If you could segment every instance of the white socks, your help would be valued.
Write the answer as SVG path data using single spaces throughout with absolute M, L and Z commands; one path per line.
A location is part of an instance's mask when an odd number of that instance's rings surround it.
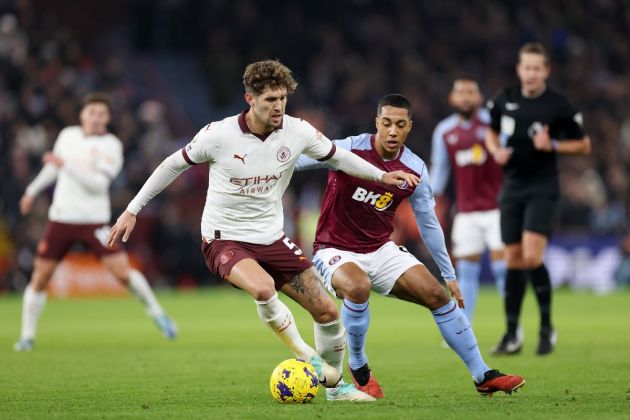
M 346 346 L 346 332 L 340 318 L 336 320 L 325 324 L 314 323 L 314 333 L 316 348 L 321 357 L 330 365 L 337 369 L 339 372 L 343 372 L 343 362 Z
M 278 299 L 277 292 L 268 301 L 255 301 L 257 305 L 257 309 L 260 319 L 271 328 L 274 332 L 294 353 L 299 358 L 306 360 L 317 354 L 314 349 L 304 342 L 300 335 L 292 314 L 288 307 Z
M 25 289 L 23 297 L 21 340 L 34 340 L 36 333 L 37 323 L 46 303 L 47 297 L 46 291 L 38 292 L 34 290 L 30 284 Z M 142 302 L 145 306 L 149 315 L 154 317 L 163 313 L 163 309 L 158 302 L 144 275 L 135 269 L 131 269 L 129 276 L 129 288 Z
M 164 312 L 147 281 L 144 275 L 140 272 L 134 269 L 130 269 L 129 278 L 129 288 L 136 297 L 145 305 L 148 314 L 152 317 L 156 317 Z
M 47 291 L 38 292 L 34 290 L 30 284 L 25 289 L 23 297 L 22 318 L 21 340 L 34 340 L 36 333 L 37 323 L 46 303 L 47 295 Z

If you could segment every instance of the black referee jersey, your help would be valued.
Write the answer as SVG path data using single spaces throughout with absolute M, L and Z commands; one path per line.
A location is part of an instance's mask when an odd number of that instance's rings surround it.
M 504 167 L 504 191 L 512 189 L 542 190 L 551 193 L 559 194 L 556 151 L 548 152 L 536 150 L 533 143 L 534 135 L 548 124 L 550 137 L 558 141 L 565 139 L 582 139 L 585 134 L 583 129 L 582 116 L 568 101 L 563 95 L 548 87 L 539 96 L 531 98 L 522 96 L 520 85 L 506 87 L 495 98 L 488 102 L 491 118 L 491 127 L 499 136 L 501 145 L 512 149 L 512 156 Z

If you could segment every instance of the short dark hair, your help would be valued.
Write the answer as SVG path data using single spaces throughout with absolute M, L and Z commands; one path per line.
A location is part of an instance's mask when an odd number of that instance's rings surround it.
M 246 92 L 258 95 L 264 91 L 267 86 L 272 89 L 285 88 L 288 94 L 294 93 L 298 83 L 294 79 L 291 70 L 277 60 L 264 60 L 249 64 L 246 68 L 243 77 L 243 82 Z
M 479 83 L 477 79 L 471 75 L 467 74 L 458 74 L 453 80 L 453 86 L 458 82 L 472 82 L 478 85 Z
M 86 95 L 82 100 L 81 109 L 85 108 L 88 104 L 99 103 L 104 104 L 108 109 L 111 114 L 111 100 L 109 95 L 103 92 L 93 92 Z
M 457 84 L 460 83 L 471 83 L 475 84 L 480 92 L 481 92 L 481 88 L 477 79 L 469 75 L 463 74 L 464 75 L 460 75 L 453 79 L 453 82 L 451 86 L 451 92 L 454 92 Z
M 378 103 L 377 110 L 377 115 L 380 115 L 384 106 L 390 106 L 398 108 L 402 108 L 407 110 L 409 118 L 411 119 L 411 105 L 408 99 L 402 95 L 398 94 L 388 94 L 380 99 Z
M 530 42 L 525 44 L 519 49 L 517 62 L 520 62 L 522 55 L 526 53 L 543 55 L 545 64 L 549 64 L 549 56 L 546 49 L 541 43 L 535 42 Z

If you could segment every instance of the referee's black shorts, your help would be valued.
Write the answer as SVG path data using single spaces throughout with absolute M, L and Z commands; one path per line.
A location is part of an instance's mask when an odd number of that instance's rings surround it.
M 559 197 L 557 195 L 537 194 L 533 192 L 529 193 L 510 194 L 505 190 L 501 195 L 500 201 L 501 225 L 501 231 L 502 239 L 505 244 L 511 244 L 521 242 L 523 230 L 542 234 L 548 238 L 551 236 Z

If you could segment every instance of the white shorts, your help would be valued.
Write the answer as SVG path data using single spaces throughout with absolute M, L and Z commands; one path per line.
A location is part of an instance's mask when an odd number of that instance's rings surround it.
M 485 211 L 459 213 L 455 216 L 451 235 L 453 247 L 452 253 L 455 258 L 460 258 L 483 253 L 486 247 L 492 251 L 501 250 L 505 248 L 501 238 L 500 223 L 500 211 L 496 209 Z
M 411 267 L 422 264 L 410 253 L 405 248 L 389 241 L 374 252 L 364 254 L 330 248 L 321 249 L 313 256 L 313 263 L 321 275 L 326 289 L 334 295 L 336 294 L 332 285 L 332 279 L 334 271 L 345 263 L 352 262 L 367 273 L 372 286 L 372 290 L 381 295 L 388 295 L 398 278 Z

